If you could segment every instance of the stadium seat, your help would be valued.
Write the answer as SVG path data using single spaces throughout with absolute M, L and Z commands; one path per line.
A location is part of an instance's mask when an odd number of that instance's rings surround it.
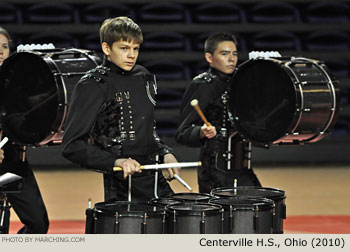
M 30 23 L 74 23 L 78 22 L 77 12 L 75 10 L 72 5 L 61 3 L 55 3 L 51 2 L 49 3 L 41 3 L 32 5 L 24 11 L 24 21 Z
M 213 23 L 217 22 L 222 23 L 246 23 L 246 16 L 244 10 L 237 5 L 233 3 L 225 2 L 208 2 L 204 3 L 198 5 L 194 10 L 193 15 L 193 22 L 206 23 Z
M 175 22 L 190 23 L 190 16 L 189 12 L 185 7 L 180 4 L 167 2 L 154 2 L 143 5 L 138 11 L 137 18 L 138 22 Z
M 315 2 L 308 5 L 302 12 L 303 18 L 306 22 L 315 23 L 348 23 L 350 18 L 349 16 L 350 11 L 349 4 L 344 2 L 340 2 L 334 1 L 335 2 L 326 1 L 328 2 L 323 1 L 319 2 Z
M 181 51 L 189 51 L 191 50 L 190 46 L 190 42 L 188 38 L 182 34 L 174 32 L 155 32 L 153 33 L 148 33 L 144 34 L 144 41 L 142 44 L 142 50 L 153 51 L 172 51 L 176 50 Z
M 250 22 L 259 23 L 293 23 L 300 22 L 300 14 L 297 8 L 293 4 L 286 2 L 263 2 L 255 4 L 250 10 L 249 13 Z
M 108 18 L 112 18 L 120 16 L 125 16 L 129 17 L 135 21 L 135 15 L 134 10 L 127 5 L 122 4 L 113 2 L 99 2 L 89 5 L 81 10 L 80 15 L 81 23 L 102 23 L 104 20 Z

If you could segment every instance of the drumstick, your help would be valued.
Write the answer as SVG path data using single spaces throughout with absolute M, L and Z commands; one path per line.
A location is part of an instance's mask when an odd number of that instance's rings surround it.
M 191 167 L 201 166 L 202 165 L 200 161 L 198 162 L 183 162 L 173 163 L 157 164 L 145 165 L 141 165 L 140 168 L 142 170 L 157 169 L 172 168 Z M 121 171 L 123 170 L 122 167 L 113 167 L 113 171 Z
M 178 180 L 183 186 L 191 192 L 192 192 L 192 188 L 179 176 L 176 174 L 174 174 L 174 178 Z
M 207 121 L 207 120 L 200 108 L 198 104 L 198 100 L 197 99 L 193 99 L 191 102 L 191 106 L 193 106 L 196 110 L 198 114 L 206 125 L 208 127 L 212 125 Z
M 7 143 L 9 139 L 6 137 L 4 137 L 2 141 L 0 143 L 0 148 L 1 148 Z

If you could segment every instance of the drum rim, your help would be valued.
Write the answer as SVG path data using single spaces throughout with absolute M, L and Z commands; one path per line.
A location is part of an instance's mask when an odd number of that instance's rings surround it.
M 222 206 L 224 210 L 229 210 L 232 205 L 233 209 L 244 210 L 256 210 L 260 211 L 267 210 L 271 210 L 276 207 L 274 207 L 275 202 L 271 199 L 260 197 L 251 197 L 249 196 L 245 197 L 239 196 L 241 197 L 232 196 L 231 197 L 227 197 L 217 198 L 210 200 L 209 203 L 212 203 L 217 204 Z M 220 200 L 228 200 L 230 199 L 248 200 L 252 200 L 253 203 L 249 205 L 249 203 L 245 204 L 239 204 L 239 202 L 220 202 Z
M 178 193 L 172 194 L 169 198 L 181 201 L 183 201 L 181 202 L 186 201 L 191 202 L 196 201 L 200 202 L 208 200 L 206 201 L 208 201 L 212 198 L 213 198 L 211 194 L 209 193 L 189 193 L 183 192 L 185 193 Z M 186 199 L 184 198 L 180 199 L 173 196 L 179 196 L 181 197 L 183 195 L 192 195 L 203 196 L 203 198 L 201 199 Z M 204 197 L 208 197 L 207 199 Z
M 149 216 L 163 215 L 165 209 L 160 206 L 152 205 L 146 202 L 139 202 L 119 201 L 111 202 L 107 201 L 109 202 L 101 202 L 95 203 L 94 208 L 93 208 L 95 212 L 101 212 L 105 214 L 110 214 L 115 215 L 113 214 L 118 213 L 118 216 L 144 216 L 145 213 Z M 120 205 L 124 206 L 128 205 L 132 205 L 136 206 L 137 205 L 141 205 L 148 206 L 149 208 L 145 210 L 137 210 L 127 211 L 124 209 L 119 210 L 105 209 L 107 208 L 101 209 L 101 207 L 105 207 L 109 205 L 116 205 L 117 202 L 119 206 Z M 154 209 L 151 211 L 146 211 L 151 209 L 152 208 Z M 130 215 L 125 215 L 125 214 L 129 214 Z
M 202 216 L 202 213 L 205 212 L 205 215 L 208 216 L 216 215 L 216 214 L 221 212 L 223 208 L 222 207 L 221 205 L 217 204 L 201 202 L 195 203 L 188 202 L 185 202 L 181 203 L 177 203 L 172 205 L 166 206 L 165 211 L 166 209 L 167 214 L 175 214 L 180 216 L 184 215 L 187 216 Z M 191 205 L 196 206 L 203 205 L 213 207 L 212 209 L 199 210 L 185 209 L 173 209 L 173 207 L 180 206 L 193 206 Z
M 213 190 L 225 190 L 232 191 L 236 189 L 237 190 L 241 190 L 245 191 L 254 190 L 264 189 L 266 191 L 272 191 L 277 193 L 280 195 L 275 195 L 267 197 L 268 196 L 250 195 L 244 195 L 245 196 L 257 197 L 271 199 L 275 201 L 282 200 L 283 200 L 286 198 L 285 191 L 277 188 L 266 187 L 250 186 L 240 186 L 236 187 L 223 187 L 215 188 L 211 190 L 211 194 L 214 196 L 223 197 L 231 197 L 235 195 L 223 195 L 215 194 L 217 193 Z M 239 196 L 243 196 L 243 195 L 239 195 Z

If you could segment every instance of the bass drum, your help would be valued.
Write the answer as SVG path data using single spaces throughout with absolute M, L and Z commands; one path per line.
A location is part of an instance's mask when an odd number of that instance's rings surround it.
M 70 96 L 74 87 L 80 78 L 89 70 L 94 68 L 101 63 L 100 57 L 96 54 L 90 51 L 75 49 L 55 49 L 53 50 L 45 50 L 26 52 L 18 52 L 13 54 L 8 58 L 4 62 L 1 69 L 0 80 L 0 88 L 1 92 L 0 99 L 1 103 L 0 109 L 3 129 L 6 135 L 14 142 L 18 144 L 41 146 L 50 142 L 59 144 L 62 140 L 62 132 L 63 124 L 65 119 Z
M 334 80 L 326 66 L 319 61 L 305 58 L 280 58 L 254 59 L 244 62 L 239 68 L 233 78 L 229 90 L 229 104 L 230 116 L 238 132 L 246 139 L 252 141 L 255 145 L 262 146 L 285 144 L 300 144 L 316 142 L 323 138 L 330 130 L 335 122 L 339 104 L 339 92 L 338 81 Z

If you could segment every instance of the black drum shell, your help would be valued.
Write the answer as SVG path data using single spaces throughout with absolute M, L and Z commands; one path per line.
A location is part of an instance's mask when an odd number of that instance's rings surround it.
M 265 198 L 245 197 L 234 196 L 230 197 L 229 196 L 225 197 L 209 200 L 211 201 L 209 202 L 223 206 L 224 212 L 223 233 L 240 234 L 269 234 L 273 232 L 273 223 L 274 205 L 274 201 Z
M 154 206 L 147 203 L 130 202 L 122 201 L 118 201 L 114 202 L 104 202 L 96 203 L 93 209 L 92 233 L 99 234 L 140 234 L 144 233 L 149 234 L 161 234 L 165 232 L 164 217 L 165 212 L 162 207 Z M 118 225 L 115 223 L 118 222 Z
M 180 203 L 171 205 L 166 207 L 166 228 L 168 234 L 218 234 L 222 233 L 222 216 L 223 212 L 221 206 L 216 204 L 204 203 L 187 202 L 185 203 Z
M 276 188 L 261 187 L 247 186 L 237 186 L 239 187 L 230 188 L 228 187 L 216 188 L 211 191 L 212 195 L 220 198 L 237 196 L 242 197 L 253 197 L 266 198 L 274 201 L 275 205 L 275 213 L 273 219 L 273 233 L 283 233 L 283 220 L 286 219 L 286 206 L 285 202 L 286 196 L 284 191 Z

